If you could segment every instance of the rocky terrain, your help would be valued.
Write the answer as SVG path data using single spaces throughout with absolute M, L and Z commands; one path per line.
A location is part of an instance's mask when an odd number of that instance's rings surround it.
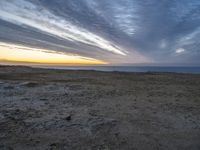
M 24 67 L 0 66 L 0 150 L 200 150 L 200 74 L 155 73 L 151 72 L 145 73 L 130 73 L 110 72 L 55 70 Z

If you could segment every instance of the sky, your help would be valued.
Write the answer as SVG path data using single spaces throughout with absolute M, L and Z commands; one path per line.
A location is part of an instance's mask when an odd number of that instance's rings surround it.
M 161 64 L 167 64 L 174 65 L 179 64 L 200 65 L 200 0 L 0 0 L 0 62 L 8 61 L 19 62 L 51 63 L 54 64 Z

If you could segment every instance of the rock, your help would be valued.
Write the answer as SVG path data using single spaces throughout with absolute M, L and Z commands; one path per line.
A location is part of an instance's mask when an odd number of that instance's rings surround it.
M 39 99 L 42 101 L 48 101 L 48 99 L 44 98 Z
M 7 86 L 5 87 L 4 88 L 4 89 L 9 90 L 11 90 L 15 88 L 12 86 Z
M 50 150 L 57 150 L 59 148 L 57 146 L 59 145 L 55 143 L 51 143 L 53 144 L 50 144 Z
M 0 150 L 14 150 L 12 147 L 3 145 L 0 145 Z
M 20 100 L 25 101 L 31 100 L 28 98 L 23 98 Z
M 25 82 L 21 85 L 23 86 L 30 87 L 30 88 L 35 87 L 37 87 L 39 84 L 35 82 Z
M 71 115 L 70 115 L 66 117 L 65 120 L 70 121 L 71 121 L 72 117 L 71 119 Z
M 50 144 L 51 147 L 54 147 L 58 144 L 55 143 Z
M 6 118 L 5 117 L 4 115 L 0 113 L 0 121 L 1 121 Z

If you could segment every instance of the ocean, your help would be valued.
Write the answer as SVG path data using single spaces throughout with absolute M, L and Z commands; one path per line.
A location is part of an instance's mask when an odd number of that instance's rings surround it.
M 115 71 L 122 72 L 168 72 L 183 73 L 187 73 L 200 74 L 200 67 L 173 67 L 175 66 L 171 67 L 151 66 L 41 66 L 44 68 L 65 69 L 68 70 L 89 70 L 102 71 L 111 72 Z

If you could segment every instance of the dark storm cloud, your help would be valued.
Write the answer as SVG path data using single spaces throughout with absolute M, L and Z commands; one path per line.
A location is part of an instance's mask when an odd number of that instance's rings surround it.
M 49 49 L 59 52 L 63 52 L 81 55 L 104 60 L 113 63 L 140 63 L 144 62 L 173 63 L 185 63 L 189 62 L 200 64 L 200 53 L 199 49 L 200 43 L 200 0 L 146 0 L 0 0 L 0 42 L 14 43 Z

